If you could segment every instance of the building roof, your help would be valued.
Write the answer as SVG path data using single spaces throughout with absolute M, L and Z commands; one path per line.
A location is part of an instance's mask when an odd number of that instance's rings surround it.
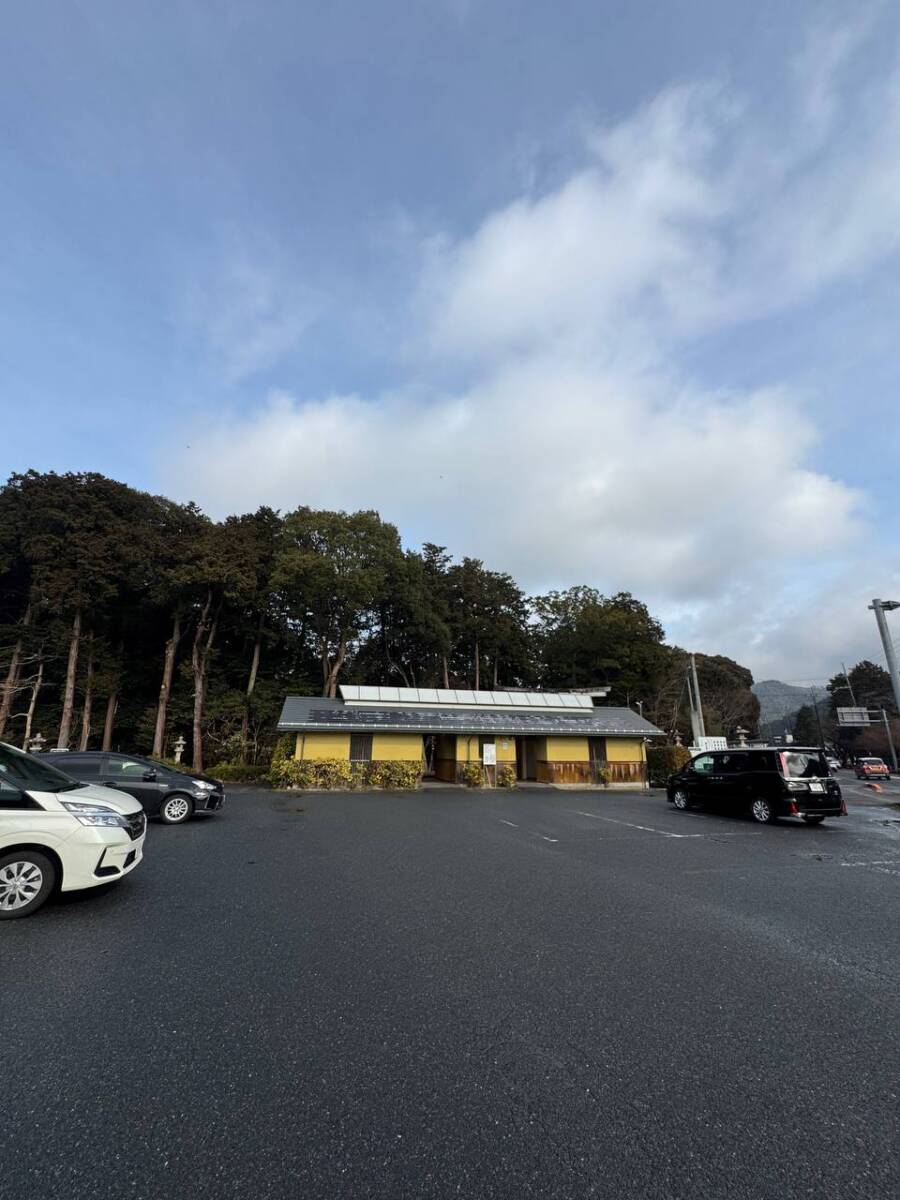
M 636 736 L 643 737 L 661 736 L 661 731 L 627 707 L 581 707 L 570 709 L 533 708 L 529 711 L 510 706 L 418 705 L 409 707 L 351 703 L 346 700 L 304 696 L 288 696 L 285 701 L 278 725 L 278 730 L 302 732 L 389 732 L 444 733 L 464 735 Z

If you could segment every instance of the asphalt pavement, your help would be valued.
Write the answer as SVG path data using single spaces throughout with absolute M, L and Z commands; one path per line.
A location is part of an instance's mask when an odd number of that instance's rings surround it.
M 790 822 L 764 828 L 740 818 L 673 811 L 660 795 L 543 790 L 480 794 L 448 789 L 410 795 L 311 795 L 232 789 L 224 813 L 172 829 L 151 824 L 144 865 L 128 879 L 99 893 L 62 897 L 32 919 L 0 924 L 0 1197 L 168 1200 L 177 1197 L 425 1200 L 429 1198 L 741 1197 L 887 1197 L 900 1191 L 900 921 L 900 810 L 851 797 L 851 815 L 816 828 Z

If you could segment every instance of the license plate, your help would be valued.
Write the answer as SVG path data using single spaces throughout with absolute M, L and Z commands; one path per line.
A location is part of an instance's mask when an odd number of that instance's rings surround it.
M 820 793 L 824 792 L 824 785 L 821 783 L 812 782 L 814 783 L 810 783 L 810 791 Z

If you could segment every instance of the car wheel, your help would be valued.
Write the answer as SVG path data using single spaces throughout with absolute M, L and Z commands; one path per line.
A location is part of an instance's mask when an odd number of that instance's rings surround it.
M 181 794 L 173 794 L 165 799 L 160 808 L 159 815 L 164 824 L 179 824 L 188 820 L 193 812 L 193 801 L 188 797 Z
M 673 793 L 672 801 L 675 808 L 681 811 L 687 811 L 690 807 L 690 801 L 686 791 L 679 789 Z
M 777 818 L 775 813 L 770 803 L 766 800 L 762 798 L 758 798 L 752 802 L 751 810 L 752 815 L 755 820 L 760 823 L 770 824 L 775 822 Z
M 11 919 L 31 915 L 45 903 L 56 883 L 56 868 L 49 858 L 37 852 L 29 850 L 9 851 L 0 856 L 0 919 Z
M 825 819 L 825 815 L 815 814 L 803 814 L 802 819 L 807 823 L 811 825 L 817 825 L 823 823 Z

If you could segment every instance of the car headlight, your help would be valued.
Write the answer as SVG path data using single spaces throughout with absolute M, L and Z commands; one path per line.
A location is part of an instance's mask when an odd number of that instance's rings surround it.
M 193 782 L 194 789 L 204 792 L 214 790 L 215 785 L 209 782 L 197 780 Z
M 112 810 L 102 806 L 84 803 L 62 801 L 63 807 L 70 812 L 82 824 L 95 827 L 111 827 L 128 828 L 127 822 L 125 818 Z

